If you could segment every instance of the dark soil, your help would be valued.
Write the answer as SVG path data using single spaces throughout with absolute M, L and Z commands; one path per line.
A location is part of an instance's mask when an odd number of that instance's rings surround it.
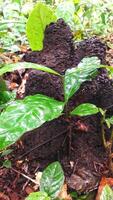
M 24 135 L 20 142 L 12 146 L 14 150 L 10 157 L 11 160 L 15 169 L 33 177 L 36 171 L 42 171 L 51 161 L 59 160 L 62 164 L 65 172 L 66 178 L 69 188 L 77 190 L 80 193 L 85 193 L 97 189 L 100 180 L 103 175 L 108 175 L 109 171 L 107 164 L 107 155 L 103 146 L 102 141 L 100 122 L 100 115 L 95 115 L 95 116 L 80 118 L 80 117 L 68 119 L 62 117 L 45 124 L 41 127 Z M 107 47 L 96 37 L 74 44 L 72 34 L 68 26 L 62 20 L 58 20 L 58 22 L 47 27 L 45 32 L 44 49 L 39 52 L 32 52 L 30 51 L 25 54 L 22 61 L 26 61 L 41 64 L 49 67 L 63 74 L 69 68 L 75 67 L 80 62 L 82 58 L 90 56 L 96 56 L 100 58 L 102 64 L 106 64 L 106 53 Z M 85 102 L 93 103 L 103 108 L 108 108 L 108 115 L 112 113 L 113 91 L 112 84 L 112 80 L 109 79 L 106 70 L 100 70 L 96 78 L 83 84 L 77 94 L 73 96 L 69 103 L 68 108 L 71 109 L 76 105 Z M 63 100 L 63 92 L 61 80 L 57 77 L 43 72 L 39 72 L 31 69 L 26 72 L 28 76 L 27 79 L 24 96 L 30 95 L 38 93 L 44 94 L 59 100 Z M 18 196 L 14 199 L 20 200 L 19 199 L 23 200 L 28 193 L 26 188 L 29 186 L 33 189 L 33 184 L 29 184 L 21 175 L 11 170 L 5 169 L 1 171 L 0 186 L 1 192 L 6 191 L 11 200 L 14 200 L 11 196 L 11 191 Z M 71 143 L 70 140 L 70 134 L 71 132 Z

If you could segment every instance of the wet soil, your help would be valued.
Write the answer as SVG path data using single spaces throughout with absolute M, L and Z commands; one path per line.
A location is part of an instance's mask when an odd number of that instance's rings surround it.
M 109 172 L 107 161 L 107 155 L 102 142 L 100 122 L 100 115 L 95 115 L 95 116 L 79 118 L 81 117 L 66 118 L 64 116 L 45 124 L 41 127 L 25 134 L 18 143 L 12 146 L 13 150 L 12 154 L 9 157 L 12 162 L 13 169 L 2 169 L 0 172 L 0 188 L 2 188 L 0 192 L 6 192 L 11 200 L 15 199 L 19 200 L 23 200 L 25 196 L 29 193 L 28 190 L 34 190 L 34 184 L 28 181 L 17 172 L 22 172 L 34 178 L 35 172 L 42 171 L 51 161 L 59 160 L 62 164 L 66 176 L 66 180 L 70 189 L 74 189 L 80 193 L 85 193 L 97 189 L 100 180 L 103 175 L 108 176 Z M 31 62 L 45 65 L 57 71 L 62 74 L 69 68 L 75 67 L 84 57 L 92 56 L 96 56 L 100 59 L 102 64 L 106 64 L 106 53 L 107 47 L 96 37 L 89 39 L 79 43 L 74 43 L 73 37 L 70 28 L 65 24 L 63 20 L 59 20 L 56 24 L 52 24 L 47 27 L 45 32 L 44 49 L 39 52 L 32 52 L 30 51 L 25 54 L 22 60 L 23 61 Z M 68 109 L 71 109 L 77 105 L 84 102 L 94 103 L 98 106 L 108 110 L 108 115 L 111 115 L 113 111 L 112 107 L 113 95 L 112 80 L 109 79 L 106 70 L 100 70 L 98 75 L 91 81 L 88 81 L 83 84 L 77 94 L 73 96 L 68 105 Z M 63 95 L 62 83 L 59 77 L 42 72 L 40 72 L 31 69 L 26 71 L 27 75 L 25 90 L 23 97 L 39 93 L 53 97 L 59 100 L 63 100 L 64 96 Z M 15 198 L 10 196 L 12 194 L 17 195 Z M 22 98 L 21 97 L 18 93 L 18 98 Z M 23 79 L 26 74 L 24 72 Z M 14 169 L 18 170 L 14 171 Z

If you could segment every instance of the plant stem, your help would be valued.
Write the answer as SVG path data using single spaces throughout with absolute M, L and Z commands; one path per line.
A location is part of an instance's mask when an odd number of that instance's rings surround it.
M 110 140 L 113 145 L 113 127 L 111 131 L 111 136 Z
M 8 21 L 0 22 L 0 25 L 2 25 L 10 23 L 14 23 L 15 25 L 15 23 L 22 24 L 26 24 L 26 22 L 16 21 L 12 21 L 6 20 Z
M 102 117 L 101 122 L 101 126 L 102 138 L 103 144 L 106 150 L 107 146 L 107 142 L 105 136 L 104 124 L 105 120 L 105 113 Z
M 113 167 L 112 156 L 112 152 L 113 138 L 113 127 L 111 131 L 111 136 L 108 142 L 106 141 L 105 134 L 104 126 L 105 118 L 105 112 L 101 120 L 101 128 L 102 136 L 103 144 L 105 148 L 107 153 L 108 153 L 108 161 L 109 169 L 112 175 L 113 173 Z
M 113 174 L 113 164 L 112 160 L 113 156 L 112 157 L 112 152 L 113 138 L 113 129 L 112 127 L 111 134 L 111 135 L 109 143 L 109 150 L 108 148 L 109 152 L 109 167 L 112 174 Z
M 11 166 L 11 170 L 12 170 L 21 175 L 24 177 L 37 185 L 39 184 L 33 179 L 23 173 L 21 173 L 21 172 L 17 170 L 12 167 Z

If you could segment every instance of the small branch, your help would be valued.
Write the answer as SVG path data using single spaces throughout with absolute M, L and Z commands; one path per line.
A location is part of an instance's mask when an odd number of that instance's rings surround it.
M 39 184 L 33 179 L 23 173 L 20 172 L 12 167 L 11 168 L 12 170 L 17 173 L 23 176 L 24 177 L 37 185 Z
M 19 157 L 19 159 L 23 158 L 24 157 L 28 154 L 37 149 L 38 148 L 39 148 L 44 145 L 52 141 L 62 135 L 68 131 L 68 129 L 63 130 L 62 132 L 59 132 L 61 133 L 57 135 L 52 138 L 51 138 L 40 144 L 36 146 L 29 150 Z
M 111 137 L 110 140 L 112 144 L 113 142 L 113 129 L 112 127 L 111 133 Z
M 8 21 L 0 22 L 0 25 L 2 25 L 10 23 L 15 24 L 15 23 L 18 24 L 16 23 L 21 24 L 26 24 L 26 22 L 16 21 L 12 21 L 6 20 Z

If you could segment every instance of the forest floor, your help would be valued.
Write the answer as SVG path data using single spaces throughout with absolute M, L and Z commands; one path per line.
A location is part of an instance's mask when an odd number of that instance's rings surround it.
M 108 157 L 103 145 L 102 140 L 100 122 L 100 115 L 94 115 L 96 116 L 84 117 L 75 117 L 67 119 L 63 116 L 50 122 L 45 124 L 39 128 L 27 133 L 15 144 L 10 147 L 13 151 L 9 155 L 4 157 L 0 162 L 1 165 L 0 170 L 0 200 L 24 200 L 29 193 L 37 190 L 36 184 L 29 180 L 25 175 L 35 180 L 37 173 L 42 171 L 48 164 L 54 161 L 59 160 L 61 163 L 65 172 L 66 182 L 70 191 L 76 190 L 78 193 L 82 194 L 97 190 L 101 178 L 105 176 L 108 177 L 110 176 L 108 165 Z M 95 37 L 88 39 L 78 43 L 74 43 L 72 34 L 68 26 L 60 19 L 56 24 L 52 24 L 47 28 L 45 33 L 44 48 L 41 52 L 32 52 L 29 50 L 24 49 L 23 51 L 16 54 L 3 54 L 0 58 L 7 62 L 26 61 L 45 65 L 63 74 L 67 68 L 75 67 L 84 57 L 96 56 L 100 59 L 102 64 L 113 64 L 112 57 L 113 59 L 113 50 L 107 47 L 99 38 Z M 10 90 L 15 90 L 17 93 L 17 98 L 20 99 L 28 95 L 39 93 L 52 97 L 59 100 L 63 100 L 63 96 L 61 80 L 59 78 L 49 74 L 30 69 L 28 70 L 15 71 L 14 73 L 8 73 L 4 76 L 7 82 Z M 113 95 L 112 81 L 108 76 L 106 70 L 100 70 L 98 75 L 91 81 L 88 81 L 83 84 L 77 93 L 69 102 L 68 109 L 71 109 L 77 105 L 86 102 L 93 103 L 102 108 L 106 109 L 112 105 Z M 2 166 L 3 161 L 9 159 L 13 166 L 9 169 Z M 111 108 L 108 112 L 112 113 L 113 109 Z M 95 193 L 94 196 L 91 200 L 95 199 Z

